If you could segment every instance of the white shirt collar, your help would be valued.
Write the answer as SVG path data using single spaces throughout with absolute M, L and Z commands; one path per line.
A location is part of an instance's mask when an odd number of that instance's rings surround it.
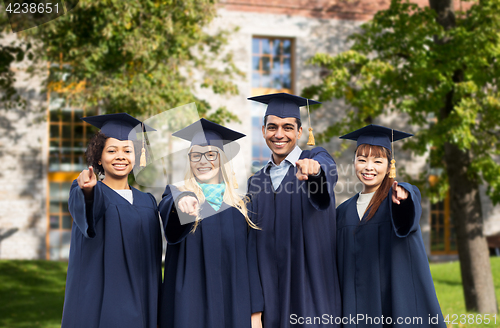
M 295 167 L 296 165 L 295 163 L 298 161 L 302 152 L 302 151 L 296 144 L 296 146 L 287 156 L 280 164 L 281 165 L 282 163 L 286 161 L 288 162 Z M 272 153 L 271 156 L 267 163 L 266 167 L 271 166 L 271 167 L 275 166 L 279 166 L 279 165 L 275 164 L 273 160 Z

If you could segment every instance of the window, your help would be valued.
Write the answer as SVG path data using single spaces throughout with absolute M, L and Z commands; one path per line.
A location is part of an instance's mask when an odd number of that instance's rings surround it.
M 64 98 L 57 91 L 49 91 L 48 95 L 49 99 L 49 172 L 79 172 L 85 168 L 86 164 L 84 156 L 85 149 L 89 138 L 97 129 L 90 125 L 80 119 L 82 117 L 95 115 L 95 112 L 76 107 L 72 107 L 69 100 Z M 54 71 L 59 71 L 57 66 Z M 56 75 L 56 73 L 53 74 L 51 69 L 51 75 Z M 61 78 L 64 78 L 64 74 Z
M 283 92 L 292 93 L 292 82 L 293 77 L 292 70 L 292 39 L 254 37 L 252 47 L 252 85 L 253 93 L 262 94 L 267 94 L 275 92 Z
M 455 254 L 457 251 L 455 226 L 450 215 L 449 200 L 449 196 L 448 194 L 444 200 L 435 204 L 431 204 L 431 253 L 435 255 L 444 254 Z
M 68 200 L 70 187 L 72 182 L 86 166 L 86 162 L 84 153 L 89 139 L 97 129 L 81 120 L 81 117 L 96 115 L 95 112 L 72 106 L 70 99 L 63 97 L 57 90 L 61 89 L 62 83 L 69 74 L 70 67 L 66 65 L 50 65 L 48 100 L 49 104 L 48 112 L 49 140 L 49 169 L 48 178 L 49 184 L 47 202 L 47 208 L 48 226 L 46 238 L 46 258 L 52 260 L 68 260 L 71 231 L 73 221 L 68 210 Z
M 450 215 L 449 192 L 443 201 L 438 202 L 435 204 L 431 204 L 430 219 L 431 236 L 430 237 L 430 246 L 431 254 L 436 255 L 457 254 L 456 235 L 454 223 Z M 442 152 L 436 148 L 432 148 L 430 152 L 430 174 L 429 181 L 432 187 L 437 182 L 443 169 L 442 158 Z
M 252 96 L 268 94 L 280 92 L 293 93 L 293 81 L 294 73 L 293 58 L 294 40 L 289 38 L 285 38 L 263 37 L 255 36 L 252 41 Z M 252 174 L 261 169 L 266 164 L 270 157 L 271 153 L 262 136 L 263 117 L 265 112 L 266 105 L 252 102 Z
M 68 259 L 72 224 L 73 220 L 68 211 L 68 199 L 71 182 L 59 182 L 51 181 L 49 184 L 49 226 L 47 238 L 47 259 L 57 260 Z

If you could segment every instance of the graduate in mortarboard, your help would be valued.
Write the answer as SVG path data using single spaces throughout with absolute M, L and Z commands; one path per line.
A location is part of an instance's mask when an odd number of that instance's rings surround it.
M 248 192 L 251 199 L 249 206 L 252 221 L 262 229 L 256 233 L 256 239 L 259 273 L 262 284 L 264 300 L 263 328 L 306 327 L 338 327 L 333 318 L 340 316 L 340 294 L 336 263 L 336 231 L 334 187 L 337 181 L 336 165 L 332 157 L 324 148 L 318 147 L 308 150 L 301 150 L 297 144 L 302 132 L 299 108 L 319 102 L 284 93 L 248 98 L 252 100 L 267 104 L 262 133 L 272 153 L 269 163 L 248 180 Z
M 362 191 L 337 207 L 337 255 L 342 297 L 343 318 L 356 317 L 357 321 L 346 321 L 345 327 L 446 327 L 436 295 L 422 238 L 419 223 L 422 211 L 421 204 L 421 196 L 418 188 L 410 184 L 395 181 L 395 163 L 391 143 L 413 135 L 377 125 L 369 125 L 339 138 L 358 141 L 354 156 L 354 163 L 356 175 L 363 185 Z
M 156 200 L 151 194 L 144 193 L 130 186 L 127 179 L 141 152 L 141 148 L 133 146 L 139 133 L 155 130 L 126 113 L 87 117 L 81 119 L 101 129 L 90 139 L 86 152 L 89 169 L 83 170 L 77 179 L 72 184 L 68 203 L 69 211 L 74 219 L 72 231 L 62 324 L 62 328 L 157 328 L 158 293 L 161 280 L 161 254 L 162 250 L 161 231 Z M 99 182 L 95 173 L 104 175 L 104 179 Z
M 202 119 L 172 135 L 192 142 L 185 155 L 189 162 L 183 183 L 178 186 L 168 185 L 159 206 L 168 245 L 165 263 L 165 270 L 159 314 L 159 328 L 257 328 L 261 327 L 260 316 L 263 308 L 262 291 L 257 270 L 254 233 L 260 229 L 251 220 L 245 204 L 244 196 L 238 195 L 235 189 L 235 177 L 230 161 L 236 152 L 224 152 L 224 146 L 245 136 L 244 135 L 204 119 Z

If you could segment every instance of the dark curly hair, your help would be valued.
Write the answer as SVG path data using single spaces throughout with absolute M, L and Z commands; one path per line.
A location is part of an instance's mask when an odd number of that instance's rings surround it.
M 88 144 L 87 149 L 85 153 L 88 165 L 93 167 L 95 172 L 104 175 L 104 170 L 102 165 L 98 164 L 101 159 L 102 154 L 106 141 L 109 137 L 99 131 L 91 138 Z

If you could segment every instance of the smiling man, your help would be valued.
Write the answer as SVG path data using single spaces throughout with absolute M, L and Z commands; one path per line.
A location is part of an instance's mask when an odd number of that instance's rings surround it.
M 258 266 L 264 297 L 264 308 L 262 319 L 264 328 L 302 327 L 299 322 L 294 322 L 292 318 L 303 317 L 340 316 L 340 295 L 336 264 L 336 227 L 334 187 L 337 181 L 337 173 L 335 161 L 326 150 L 320 147 L 309 150 L 302 150 L 296 145 L 302 134 L 299 108 L 308 104 L 318 104 L 318 102 L 284 93 L 248 98 L 255 101 L 268 104 L 262 129 L 263 136 L 272 153 L 269 163 L 249 179 L 248 190 L 251 201 L 249 207 L 253 222 L 263 230 L 255 233 Z M 306 327 L 335 327 L 331 322 L 327 323 L 320 320 Z

